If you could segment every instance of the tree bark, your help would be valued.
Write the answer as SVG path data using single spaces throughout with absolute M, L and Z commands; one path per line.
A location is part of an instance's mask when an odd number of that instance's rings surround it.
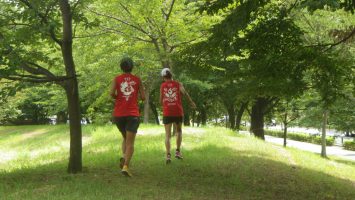
M 288 122 L 288 102 L 287 100 L 286 104 L 284 116 L 283 122 L 284 126 L 284 141 L 283 146 L 286 147 L 287 134 Z
M 61 111 L 57 113 L 57 119 L 56 123 L 59 124 L 65 124 L 67 121 L 67 113 L 63 111 Z
M 201 114 L 200 112 L 201 118 L 201 123 L 202 125 L 206 125 L 207 123 L 207 115 L 206 106 L 203 106 L 201 110 Z
M 261 139 L 265 140 L 264 133 L 264 118 L 265 110 L 268 104 L 268 102 L 267 98 L 261 97 L 260 97 L 256 99 L 256 100 L 253 104 L 251 114 L 251 125 L 250 129 L 253 134 L 257 137 Z
M 153 113 L 156 124 L 158 125 L 160 124 L 159 117 L 158 113 L 157 108 L 153 101 L 149 101 L 149 103 L 152 113 Z
M 197 127 L 200 127 L 201 123 L 201 112 L 200 110 L 196 117 L 197 119 L 196 118 Z
M 283 132 L 284 130 L 283 137 L 284 137 L 283 139 L 284 143 L 283 141 L 283 146 L 286 147 L 287 143 L 287 133 L 288 123 L 286 122 L 284 122 L 284 128 Z
M 246 101 L 244 104 L 243 102 L 238 112 L 237 113 L 235 125 L 235 128 L 236 130 L 240 130 L 240 126 L 242 117 L 245 110 L 248 104 Z
M 322 143 L 321 156 L 323 157 L 327 157 L 326 152 L 326 128 L 328 116 L 328 112 L 326 108 L 323 112 L 323 116 L 322 131 Z
M 192 127 L 196 126 L 195 125 L 196 113 L 196 111 L 192 111 Z
M 60 0 L 59 4 L 62 15 L 63 29 L 63 33 L 61 49 L 67 77 L 73 77 L 65 82 L 65 89 L 67 97 L 68 105 L 70 128 L 70 154 L 68 168 L 68 173 L 77 173 L 82 171 L 82 140 L 81 121 L 80 106 L 79 97 L 78 82 L 76 77 L 76 73 L 75 66 L 72 53 L 72 15 L 70 5 L 68 0 Z
M 234 106 L 229 106 L 227 110 L 228 114 L 229 124 L 229 128 L 233 129 L 234 131 L 235 127 L 236 114 L 235 111 Z
M 81 121 L 80 106 L 79 99 L 79 95 L 77 81 L 78 80 L 74 79 L 73 80 L 69 82 L 66 91 L 67 98 L 68 102 L 69 114 L 70 138 L 70 154 L 68 168 L 68 172 L 71 173 L 77 173 L 82 171 L 82 142 Z

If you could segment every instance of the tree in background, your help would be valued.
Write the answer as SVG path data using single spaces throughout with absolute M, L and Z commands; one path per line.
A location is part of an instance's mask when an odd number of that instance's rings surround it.
M 17 83 L 3 80 L 0 80 L 0 125 L 11 123 L 9 122 L 14 119 L 21 115 L 21 110 L 18 109 L 19 102 L 19 98 L 16 98 L 16 90 L 18 90 L 19 86 Z
M 164 0 L 165 1 L 156 0 L 134 1 L 130 0 L 110 1 L 98 1 L 90 5 L 88 8 L 93 17 L 98 17 L 100 20 L 100 26 L 101 32 L 107 32 L 116 34 L 123 38 L 134 43 L 143 43 L 146 49 L 150 49 L 149 53 L 154 55 L 153 61 L 161 63 L 161 68 L 171 68 L 173 71 L 173 65 L 171 55 L 175 50 L 183 46 L 199 40 L 204 36 L 206 27 L 210 22 L 203 17 L 195 13 L 197 3 L 193 1 L 190 2 L 186 1 Z M 152 86 L 156 85 L 151 78 L 146 79 L 142 78 L 145 86 L 146 94 L 146 98 L 144 111 L 144 121 L 146 124 L 149 120 L 149 107 L 150 103 L 149 98 L 150 94 L 153 89 Z M 145 64 L 150 62 L 148 60 L 144 60 Z M 157 76 L 157 73 L 149 76 Z
M 276 119 L 282 123 L 283 133 L 283 140 L 284 138 L 283 146 L 286 147 L 287 143 L 287 133 L 288 127 L 300 117 L 301 108 L 298 101 L 296 99 L 283 99 L 275 106 L 274 110 L 276 118 Z
M 355 31 L 354 24 L 355 16 L 342 10 L 337 10 L 334 6 L 329 8 L 325 7 L 320 9 L 308 7 L 309 10 L 301 9 L 295 16 L 298 25 L 305 31 L 304 38 L 304 44 L 312 49 L 309 52 L 312 58 L 310 64 L 310 68 L 307 70 L 305 78 L 308 83 L 308 87 L 315 93 L 314 97 L 318 96 L 319 100 L 314 99 L 321 108 L 322 130 L 322 156 L 326 158 L 326 146 L 325 142 L 326 132 L 326 127 L 330 118 L 329 114 L 330 110 L 336 103 L 340 99 L 346 95 L 350 83 L 354 82 L 354 72 L 353 68 L 355 61 L 353 56 L 355 51 L 353 39 Z
M 301 44 L 301 38 L 302 33 L 292 20 L 288 17 L 289 11 L 286 6 L 276 3 L 266 3 L 269 1 L 261 1 L 251 0 L 249 1 L 228 1 L 212 2 L 206 3 L 202 9 L 213 14 L 220 10 L 227 13 L 226 17 L 218 24 L 211 29 L 212 35 L 205 43 L 210 48 L 204 48 L 210 57 L 218 57 L 213 65 L 224 69 L 228 75 L 225 80 L 230 81 L 228 88 L 231 89 L 230 85 L 236 85 L 237 90 L 226 92 L 230 97 L 237 95 L 245 108 L 245 102 L 252 102 L 251 115 L 251 130 L 256 137 L 264 138 L 263 126 L 264 122 L 264 115 L 268 113 L 280 97 L 296 95 L 305 87 L 301 77 L 306 66 L 300 61 L 304 60 L 304 50 Z M 212 49 L 219 49 L 213 52 L 213 56 L 207 52 Z M 233 109 L 229 109 L 232 116 L 233 116 Z M 223 64 L 223 62 L 229 63 L 231 64 Z

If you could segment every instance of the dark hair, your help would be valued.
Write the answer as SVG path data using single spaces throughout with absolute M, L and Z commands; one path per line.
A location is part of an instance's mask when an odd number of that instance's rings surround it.
M 166 76 L 165 74 L 164 78 L 171 79 L 172 77 L 172 75 L 170 71 L 166 71 Z
M 120 67 L 123 72 L 128 73 L 132 71 L 133 67 L 134 64 L 132 59 L 128 57 L 126 57 L 122 59 L 120 63 Z

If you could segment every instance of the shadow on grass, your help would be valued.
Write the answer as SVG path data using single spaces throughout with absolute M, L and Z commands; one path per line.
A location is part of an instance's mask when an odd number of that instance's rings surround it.
M 213 145 L 207 145 L 188 151 L 184 151 L 185 160 L 178 160 L 174 159 L 170 165 L 164 165 L 164 148 L 147 148 L 143 145 L 136 149 L 131 168 L 135 176 L 131 179 L 121 176 L 118 167 L 118 141 L 116 147 L 113 143 L 101 151 L 90 151 L 84 153 L 84 172 L 75 176 L 66 174 L 65 170 L 66 164 L 65 160 L 30 169 L 26 169 L 0 174 L 0 192 L 8 199 L 73 199 L 77 198 L 86 199 L 313 199 L 352 199 L 355 195 L 355 189 L 354 182 L 329 175 L 325 173 L 300 167 L 295 168 L 287 164 L 268 159 L 267 156 L 253 151 L 239 151 Z M 91 150 L 99 146 L 93 145 Z

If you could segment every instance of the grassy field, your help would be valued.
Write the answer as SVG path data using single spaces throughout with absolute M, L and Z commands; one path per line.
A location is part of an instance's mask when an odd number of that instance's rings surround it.
M 135 153 L 131 166 L 134 178 L 123 177 L 120 173 L 118 165 L 121 138 L 114 126 L 83 126 L 83 154 L 84 172 L 76 175 L 70 175 L 66 173 L 68 154 L 69 138 L 68 127 L 62 126 L 34 126 L 0 127 L 0 200 L 15 199 L 58 199 L 62 200 L 83 199 L 207 199 L 317 199 L 355 199 L 355 163 L 335 158 L 327 159 L 321 159 L 318 155 L 293 149 L 287 149 L 246 136 L 241 136 L 223 128 L 183 128 L 183 150 L 184 160 L 173 160 L 171 165 L 165 165 L 164 154 L 164 139 L 162 126 L 141 126 L 137 137 Z

